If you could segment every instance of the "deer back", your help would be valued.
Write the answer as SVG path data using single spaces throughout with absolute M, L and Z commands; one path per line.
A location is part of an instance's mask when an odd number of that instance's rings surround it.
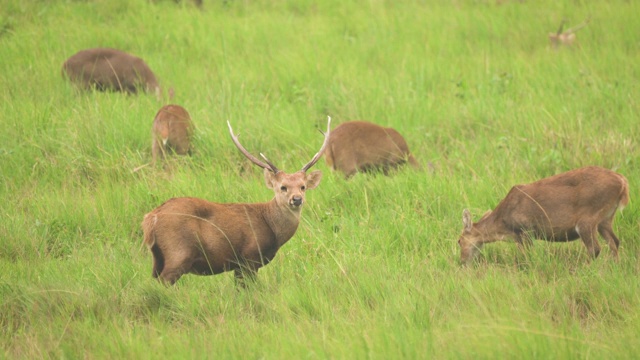
M 628 202 L 628 184 L 624 177 L 612 171 L 599 167 L 585 167 L 546 178 L 529 184 L 514 186 L 505 198 L 498 206 L 494 212 L 494 216 L 512 228 L 527 227 L 536 227 L 549 234 L 573 229 L 581 219 L 595 219 L 599 221 L 612 217 L 619 206 L 625 206 Z
M 417 162 L 410 153 L 408 146 L 402 135 L 392 128 L 386 128 L 372 123 L 361 121 L 353 121 L 343 123 L 334 129 L 326 151 L 325 159 L 329 167 L 343 172 L 348 176 L 357 171 L 365 171 L 370 169 L 392 167 L 408 160 L 412 165 L 417 166 Z
M 136 93 L 138 89 L 159 94 L 159 87 L 158 82 L 154 74 L 145 62 L 140 58 L 119 50 L 107 48 L 94 48 L 80 51 L 67 59 L 63 65 L 63 72 L 71 81 L 80 85 L 86 89 L 93 87 L 101 91 L 110 90 L 132 93 Z

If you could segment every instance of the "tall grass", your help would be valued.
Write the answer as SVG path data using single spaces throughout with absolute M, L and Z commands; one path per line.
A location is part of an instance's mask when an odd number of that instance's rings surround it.
M 186 1 L 4 1 L 0 1 L 0 171 L 0 347 L 5 358 L 298 358 L 628 358 L 640 352 L 638 209 L 634 201 L 640 178 L 638 145 L 640 24 L 636 20 L 640 5 L 626 1 L 247 1 L 205 2 L 203 11 Z M 361 118 L 398 129 L 406 139 L 416 157 L 433 172 L 404 169 L 390 177 L 360 174 L 347 182 L 320 162 L 323 182 L 309 194 L 298 232 L 248 290 L 237 291 L 230 273 L 212 277 L 184 276 L 175 287 L 165 288 L 151 278 L 151 256 L 142 245 L 140 222 L 144 214 L 173 196 L 195 196 L 219 202 L 257 202 L 271 199 L 260 170 L 248 164 L 229 141 L 225 121 L 230 120 L 249 151 L 265 153 L 281 167 L 292 172 L 311 158 L 320 145 L 327 114 L 337 123 Z M 460 231 L 462 209 L 469 207 L 476 217 L 496 205 L 512 186 L 585 165 L 599 165 L 619 171 L 630 180 L 632 203 L 616 217 L 615 228 L 622 242 L 619 263 L 613 262 L 607 249 L 591 263 L 581 242 L 558 244 L 539 242 L 521 259 L 512 243 L 498 243 L 485 247 L 475 265 L 461 269 L 456 241 Z M 194 156 L 173 161 L 169 171 L 155 166 L 131 171 L 150 160 L 150 126 L 160 104 L 153 96 L 79 92 L 60 76 L 61 62 L 80 49 L 102 46 L 119 48 L 144 58 L 166 88 L 175 88 L 176 102 L 186 107 L 197 125 Z M 546 36 L 565 19 L 575 25 L 588 17 L 592 22 L 578 33 L 578 47 L 552 50 Z

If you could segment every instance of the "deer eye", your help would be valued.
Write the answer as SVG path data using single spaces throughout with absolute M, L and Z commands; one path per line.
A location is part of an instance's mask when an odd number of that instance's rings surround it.
M 287 190 L 287 187 L 285 186 L 281 186 L 280 190 L 284 192 L 288 191 Z
M 301 186 L 301 190 L 303 191 L 306 190 L 306 186 L 302 185 L 304 186 Z

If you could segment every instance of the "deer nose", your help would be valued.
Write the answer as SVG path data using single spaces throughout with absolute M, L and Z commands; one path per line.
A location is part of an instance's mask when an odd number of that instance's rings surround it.
M 291 201 L 291 204 L 295 206 L 299 206 L 302 205 L 303 200 L 302 196 L 296 195 L 295 197 L 294 195 Z

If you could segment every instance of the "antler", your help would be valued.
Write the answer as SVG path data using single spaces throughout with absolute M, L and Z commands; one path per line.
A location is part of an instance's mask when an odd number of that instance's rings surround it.
M 311 161 L 302 167 L 301 171 L 305 172 L 314 165 L 319 160 L 323 153 L 328 143 L 329 138 L 330 134 L 330 127 L 331 119 L 328 115 L 327 131 L 324 135 L 324 141 L 320 149 L 311 160 Z
M 260 154 L 267 163 L 261 161 L 257 158 L 250 154 L 239 142 L 237 136 L 233 132 L 232 128 L 229 121 L 227 121 L 231 137 L 236 147 L 240 150 L 242 154 L 255 164 L 263 168 L 271 171 L 276 174 L 281 171 L 272 163 L 261 153 Z
M 566 21 L 567 20 L 563 19 L 556 34 L 556 35 L 560 35 L 562 33 L 564 25 Z
M 584 27 L 588 25 L 591 20 L 589 16 L 584 22 L 572 28 L 566 30 L 565 33 L 574 33 Z

